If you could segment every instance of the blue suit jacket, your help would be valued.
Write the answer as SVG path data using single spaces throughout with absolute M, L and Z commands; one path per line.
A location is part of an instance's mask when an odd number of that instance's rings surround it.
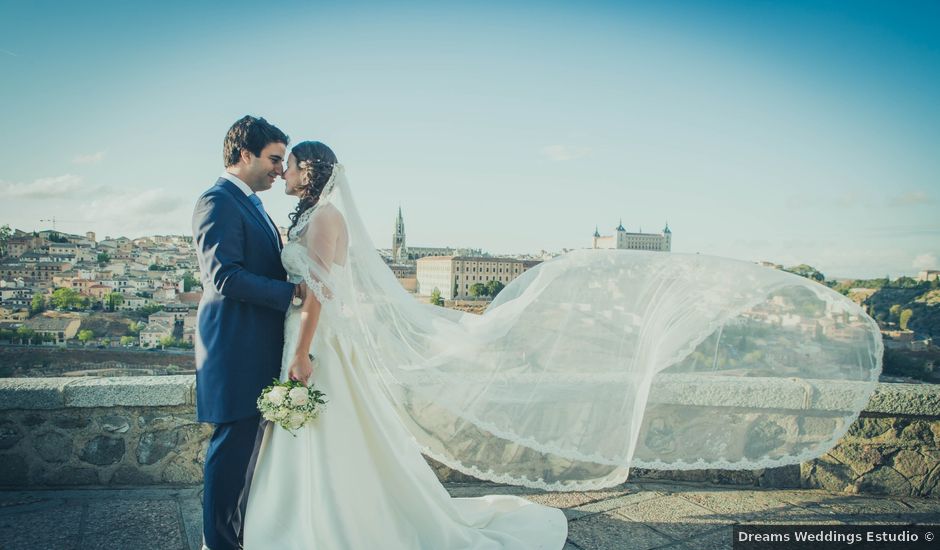
M 271 230 L 262 214 L 239 188 L 221 177 L 214 186 L 200 196 L 196 204 L 192 220 L 194 243 L 199 263 L 204 292 L 198 310 L 195 346 L 196 362 L 196 407 L 198 421 L 217 423 L 229 422 L 258 414 L 255 401 L 265 386 L 279 376 L 284 338 L 284 317 L 293 296 L 294 285 L 288 282 L 280 260 L 281 241 Z

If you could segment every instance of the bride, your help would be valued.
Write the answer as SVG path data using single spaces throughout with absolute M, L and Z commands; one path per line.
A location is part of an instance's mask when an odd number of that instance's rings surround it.
M 858 306 L 828 288 L 798 276 L 738 261 L 704 256 L 616 250 L 585 250 L 568 253 L 531 269 L 507 286 L 480 317 L 418 302 L 401 287 L 374 248 L 353 201 L 343 167 L 326 144 L 307 141 L 293 147 L 284 176 L 287 193 L 299 198 L 281 260 L 292 281 L 308 283 L 308 299 L 287 314 L 281 378 L 313 382 L 329 399 L 325 412 L 294 435 L 271 425 L 266 428 L 249 494 L 244 540 L 245 548 L 426 549 L 562 549 L 568 527 L 562 511 L 513 496 L 451 498 L 421 454 L 477 478 L 547 490 L 592 490 L 625 482 L 630 466 L 667 469 L 756 469 L 798 463 L 821 455 L 835 445 L 867 403 L 881 368 L 881 341 L 877 326 Z

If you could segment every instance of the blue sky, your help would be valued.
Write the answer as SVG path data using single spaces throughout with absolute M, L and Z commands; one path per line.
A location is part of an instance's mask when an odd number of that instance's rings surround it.
M 900 275 L 940 266 L 940 67 L 940 7 L 934 2 L 588 2 L 366 3 L 156 3 L 130 6 L 116 2 L 47 3 L 0 0 L 0 222 L 23 229 L 44 229 L 53 215 L 65 231 L 134 236 L 157 233 L 188 233 L 192 202 L 221 172 L 221 143 L 229 124 L 246 113 L 267 117 L 297 141 L 316 138 L 331 145 L 347 168 L 357 199 L 377 246 L 389 247 L 396 207 L 403 206 L 409 245 L 481 247 L 496 254 L 587 247 L 595 226 L 610 234 L 621 218 L 628 230 L 660 231 L 667 219 L 674 233 L 674 250 L 789 264 L 808 262 L 832 277 Z M 292 205 L 279 183 L 262 197 L 271 215 L 284 223 Z

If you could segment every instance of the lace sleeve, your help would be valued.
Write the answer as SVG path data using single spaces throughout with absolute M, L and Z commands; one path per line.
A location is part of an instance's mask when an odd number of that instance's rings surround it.
M 337 281 L 335 280 L 339 270 L 333 268 L 345 263 L 347 240 L 343 217 L 332 205 L 326 204 L 314 209 L 304 226 L 297 231 L 296 240 L 306 253 L 303 258 L 303 268 L 301 272 L 309 289 L 322 304 L 334 300 L 337 294 Z

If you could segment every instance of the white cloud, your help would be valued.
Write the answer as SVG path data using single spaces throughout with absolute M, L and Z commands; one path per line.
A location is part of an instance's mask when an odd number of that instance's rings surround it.
M 91 154 L 80 154 L 73 157 L 72 161 L 74 164 L 85 165 L 92 165 L 100 163 L 105 157 L 106 151 L 101 151 Z
M 565 161 L 572 160 L 584 157 L 590 154 L 591 152 L 590 148 L 584 147 L 573 147 L 562 145 L 552 145 L 544 147 L 541 151 L 543 155 L 553 161 Z
M 924 253 L 915 257 L 912 263 L 912 267 L 919 270 L 928 270 L 940 268 L 940 262 L 937 255 L 933 253 Z
M 932 198 L 923 191 L 915 191 L 902 194 L 891 199 L 889 203 L 892 206 L 907 206 L 928 205 L 934 202 Z
M 91 226 L 99 227 L 109 234 L 116 235 L 137 235 L 186 232 L 187 228 L 188 212 L 189 204 L 181 197 L 161 189 L 151 189 L 142 191 L 127 188 L 119 192 L 101 192 L 98 197 L 79 206 L 79 214 L 87 220 Z
M 0 181 L 0 198 L 7 199 L 35 199 L 68 198 L 84 195 L 91 191 L 83 185 L 83 177 L 66 173 L 65 175 L 37 179 L 31 182 L 6 182 Z

